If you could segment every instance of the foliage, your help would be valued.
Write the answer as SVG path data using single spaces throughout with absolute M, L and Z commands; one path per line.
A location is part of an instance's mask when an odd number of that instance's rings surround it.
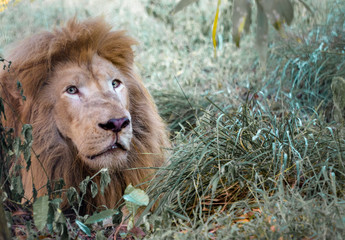
M 38 198 L 33 205 L 33 216 L 35 225 L 40 233 L 44 233 L 46 226 L 50 234 L 59 236 L 63 239 L 69 239 L 72 235 L 68 230 L 68 225 L 71 226 L 69 220 L 68 221 L 59 207 L 62 201 L 61 199 L 57 198 L 50 200 L 47 195 Z M 92 180 L 97 174 L 84 180 L 81 184 L 80 188 L 82 193 L 81 197 L 76 193 L 74 188 L 70 188 L 68 191 L 69 195 L 68 200 L 75 199 L 71 197 L 75 192 L 75 197 L 77 200 L 78 206 L 77 210 L 73 204 L 75 202 L 69 202 L 75 212 L 75 216 L 79 219 L 75 219 L 75 228 L 79 229 L 88 236 L 91 236 L 92 232 L 89 226 L 93 224 L 102 222 L 112 217 L 116 224 L 120 224 L 122 220 L 122 213 L 120 209 L 106 209 L 99 212 L 95 212 L 92 216 L 80 216 L 78 212 L 82 203 L 83 203 L 82 199 L 87 190 L 88 183 L 90 184 L 91 192 L 95 191 L 94 188 L 96 186 Z M 128 232 L 134 228 L 134 219 L 140 206 L 147 206 L 149 199 L 145 192 L 130 185 L 127 188 L 123 197 L 125 201 L 125 204 L 130 214 L 127 230 Z M 99 173 L 107 173 L 106 169 L 102 169 Z M 94 196 L 99 193 L 98 192 L 94 194 Z M 103 236 L 103 234 L 98 236 L 99 237 Z
M 277 31 L 282 31 L 282 27 L 285 22 L 290 25 L 293 19 L 294 13 L 293 5 L 291 4 L 290 0 L 255 0 L 257 14 L 256 25 L 257 23 L 256 38 L 256 43 L 263 58 L 266 53 L 268 41 L 268 18 L 272 23 L 272 24 Z M 237 47 L 239 47 L 243 31 L 249 31 L 252 20 L 252 0 L 233 0 L 232 5 L 232 37 Z M 220 0 L 218 1 L 212 34 L 214 48 L 216 49 L 217 46 L 216 41 L 216 33 L 219 11 Z M 173 14 L 179 11 L 196 1 L 190 0 L 182 0 L 173 8 Z M 305 3 L 303 4 L 309 8 Z
M 313 110 L 321 107 L 327 121 L 332 121 L 332 106 L 333 108 L 331 85 L 333 78 L 345 76 L 345 37 L 343 29 L 343 24 L 345 20 L 343 9 L 345 8 L 345 3 L 339 0 L 335 4 L 331 5 L 331 11 L 328 16 L 327 22 L 314 26 L 311 30 L 294 33 L 290 33 L 275 46 L 268 64 L 272 63 L 271 67 L 272 71 L 267 82 L 263 82 L 266 86 L 261 85 L 267 95 L 273 96 L 275 100 L 282 99 L 282 101 L 290 104 L 292 108 L 300 108 L 311 115 Z
M 211 111 L 204 116 L 193 130 L 179 139 L 180 144 L 175 148 L 171 163 L 168 168 L 161 171 L 157 174 L 157 180 L 151 186 L 152 196 L 162 196 L 157 207 L 157 215 L 167 213 L 172 218 L 181 219 L 192 224 L 193 228 L 199 226 L 200 221 L 206 224 L 216 215 L 230 214 L 233 224 L 239 215 L 258 207 L 260 214 L 256 213 L 253 218 L 260 218 L 251 222 L 251 227 L 257 230 L 247 231 L 248 237 L 252 235 L 256 238 L 262 238 L 263 224 L 270 225 L 267 221 L 261 222 L 268 217 L 276 219 L 273 225 L 281 229 L 278 235 L 286 237 L 290 234 L 296 238 L 311 237 L 327 230 L 320 228 L 314 221 L 307 227 L 300 228 L 307 221 L 312 221 L 316 213 L 310 212 L 312 208 L 305 209 L 300 205 L 288 204 L 284 201 L 306 203 L 313 202 L 315 207 L 323 205 L 330 210 L 334 205 L 341 211 L 326 218 L 329 225 L 323 228 L 331 227 L 336 232 L 328 233 L 330 237 L 341 236 L 343 226 L 331 218 L 341 219 L 344 211 L 345 166 L 343 162 L 345 155 L 345 141 L 339 130 L 326 125 L 317 117 L 304 123 L 298 116 L 298 110 L 279 118 L 266 111 L 257 102 L 253 108 L 249 108 L 250 104 L 243 105 L 237 112 L 217 111 Z M 291 227 L 290 231 L 282 230 L 287 221 Z M 284 209 L 277 209 L 269 204 L 274 202 Z M 291 219 L 287 220 L 285 215 L 289 213 Z M 261 224 L 256 225 L 257 221 Z
M 128 223 L 128 230 L 131 230 L 134 226 L 134 219 L 136 215 L 138 212 L 139 207 L 143 206 L 147 206 L 149 202 L 149 198 L 148 196 L 143 190 L 134 188 L 132 185 L 128 185 L 124 193 L 123 199 L 125 200 L 125 204 L 130 214 L 130 217 Z

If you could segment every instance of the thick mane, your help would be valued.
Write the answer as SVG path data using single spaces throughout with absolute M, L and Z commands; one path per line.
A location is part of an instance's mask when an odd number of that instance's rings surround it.
M 112 182 L 106 191 L 104 197 L 99 193 L 93 200 L 90 196 L 86 201 L 93 203 L 87 207 L 87 211 L 91 211 L 94 206 L 106 205 L 111 208 L 120 200 L 125 187 L 129 184 L 138 185 L 154 172 L 145 168 L 161 166 L 164 161 L 164 147 L 168 146 L 168 142 L 164 124 L 158 114 L 152 99 L 139 77 L 133 74 L 133 59 L 134 55 L 131 46 L 137 42 L 129 37 L 122 31 L 111 31 L 111 27 L 101 18 L 97 18 L 78 23 L 76 19 L 70 20 L 65 27 L 49 32 L 45 31 L 24 40 L 11 51 L 7 58 L 12 61 L 12 66 L 9 72 L 3 71 L 0 75 L 1 84 L 0 94 L 11 106 L 6 105 L 6 117 L 5 126 L 14 128 L 17 135 L 21 130 L 22 123 L 32 124 L 34 141 L 33 148 L 39 160 L 33 157 L 31 169 L 32 173 L 22 170 L 22 176 L 26 194 L 30 194 L 33 182 L 38 189 L 47 183 L 47 178 L 42 169 L 42 165 L 50 180 L 63 178 L 67 188 L 71 186 L 77 187 L 84 178 L 95 173 L 78 158 L 77 151 L 70 139 L 65 139 L 58 131 L 53 115 L 54 102 L 49 101 L 49 96 L 43 96 L 40 91 L 49 84 L 49 80 L 55 68 L 61 64 L 69 62 L 89 66 L 92 58 L 96 54 L 112 62 L 130 80 L 128 84 L 130 104 L 129 110 L 132 117 L 133 137 L 128 158 L 128 170 L 111 172 Z M 23 101 L 17 86 L 17 80 L 21 83 L 27 101 Z

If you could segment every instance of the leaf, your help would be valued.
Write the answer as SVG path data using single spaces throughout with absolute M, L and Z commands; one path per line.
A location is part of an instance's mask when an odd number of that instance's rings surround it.
M 135 217 L 137 211 L 140 206 L 147 206 L 149 202 L 149 198 L 148 196 L 143 190 L 135 188 L 130 184 L 131 185 L 128 185 L 125 191 L 125 195 L 122 197 L 125 199 L 125 203 L 128 210 L 131 215 L 129 219 L 127 229 L 132 229 L 134 225 L 134 215 Z
M 87 175 L 86 179 L 84 179 L 79 185 L 79 189 L 80 187 L 81 192 L 85 194 L 86 193 L 86 189 L 88 184 L 90 180 L 90 177 L 88 176 Z
M 179 2 L 178 3 L 172 11 L 172 14 L 174 14 L 180 11 L 189 5 L 197 1 L 198 0 L 182 0 Z
M 278 1 L 273 1 L 276 3 L 274 7 L 274 9 L 278 9 L 277 10 L 284 19 L 288 25 L 290 25 L 293 19 L 294 15 L 293 6 L 290 1 L 291 0 L 280 0 Z
M 176 212 L 169 208 L 166 208 L 167 211 L 172 214 L 181 219 L 186 221 L 190 221 L 190 219 L 188 217 Z
M 134 226 L 134 219 L 133 214 L 129 219 L 128 221 L 127 228 L 128 231 L 132 230 Z
M 104 195 L 104 189 L 110 184 L 111 180 L 108 169 L 104 168 L 106 169 L 102 169 L 101 173 L 100 188 L 101 194 Z
M 28 171 L 31 165 L 31 148 L 33 139 L 32 136 L 32 126 L 28 124 L 24 124 L 22 128 L 22 136 L 24 136 L 24 140 L 25 140 L 22 146 L 21 147 L 24 157 L 24 159 L 26 162 L 26 170 Z
M 104 236 L 104 232 L 103 231 L 99 231 L 96 235 L 95 240 L 106 240 L 108 239 Z
M 221 0 L 218 0 L 216 14 L 214 20 L 214 22 L 212 32 L 212 37 L 214 49 L 214 57 L 216 58 L 217 54 L 216 56 L 216 49 L 217 45 L 216 38 L 216 33 L 218 21 L 219 11 L 219 7 L 221 3 Z
M 76 189 L 74 187 L 70 187 L 67 191 L 67 199 L 70 205 L 71 203 L 71 205 L 75 202 L 79 200 L 78 198 L 78 194 Z
M 89 236 L 91 236 L 91 232 L 89 228 L 84 224 L 78 220 L 75 221 L 78 226 L 83 232 Z
M 4 115 L 4 120 L 6 120 L 5 111 L 3 101 L 1 97 L 0 99 L 0 118 L 2 113 L 3 117 Z
M 256 39 L 256 43 L 259 53 L 261 61 L 261 62 L 265 63 L 266 57 L 266 51 L 268 40 L 268 20 L 263 8 L 259 1 L 256 1 L 257 5 L 257 22 Z
M 130 184 L 131 185 L 128 185 L 125 191 L 125 195 L 122 197 L 128 202 L 130 202 L 138 206 L 147 206 L 149 202 L 149 198 L 148 196 L 143 190 L 135 188 Z
M 19 137 L 17 137 L 14 139 L 13 146 L 12 144 L 14 154 L 18 157 L 20 153 L 20 148 L 21 142 Z
M 123 215 L 122 210 L 121 212 L 121 208 L 120 207 L 115 215 L 114 213 L 112 220 L 113 224 L 119 225 L 122 221 Z
M 57 180 L 55 180 L 54 185 L 54 191 L 57 191 L 62 190 L 65 185 L 65 183 L 63 179 L 61 178 Z
M 26 162 L 26 169 L 28 172 L 31 165 L 31 147 L 26 147 L 23 151 L 24 159 Z
M 232 32 L 233 40 L 238 48 L 240 45 L 240 41 L 243 30 L 247 31 L 248 33 L 251 22 L 251 5 L 250 1 L 246 0 L 234 0 L 233 6 L 232 21 L 233 27 Z
M 58 210 L 60 205 L 62 201 L 62 199 L 60 198 L 56 198 L 50 201 L 50 205 L 52 206 L 54 210 Z
M 91 182 L 91 188 L 92 198 L 93 198 L 97 195 L 98 191 L 98 187 L 96 183 L 92 181 Z
M 19 89 L 23 86 L 22 85 L 20 81 L 17 81 L 17 89 Z
M 274 27 L 278 30 L 280 30 L 283 23 L 291 24 L 291 23 L 293 19 L 293 7 L 290 1 L 291 0 L 276 0 L 272 1 L 262 0 L 257 0 L 258 5 L 262 6 L 264 12 L 265 12 L 272 22 Z
M 22 135 L 23 135 L 26 142 L 26 143 L 31 145 L 33 137 L 32 139 L 32 126 L 29 124 L 24 124 L 22 128 Z
M 118 211 L 113 209 L 107 209 L 109 210 L 105 210 L 98 213 L 96 213 L 89 217 L 85 222 L 85 224 L 89 224 L 96 223 L 102 221 L 107 218 L 111 217 L 115 214 L 118 214 Z
M 61 237 L 61 239 L 69 239 L 68 234 L 68 229 L 66 223 L 66 219 L 61 210 L 62 209 L 57 208 L 55 212 L 55 216 L 53 225 L 54 227 L 54 231 L 58 233 Z
M 37 199 L 33 205 L 33 215 L 34 221 L 36 226 L 39 231 L 43 230 L 43 229 L 47 223 L 49 208 L 49 199 L 47 195 L 45 196 L 43 196 Z
M 18 202 L 21 202 L 21 200 L 24 195 L 24 191 L 22 182 L 21 177 L 22 176 L 12 176 L 10 179 L 10 184 L 11 182 L 10 188 L 13 199 L 11 200 L 14 200 Z

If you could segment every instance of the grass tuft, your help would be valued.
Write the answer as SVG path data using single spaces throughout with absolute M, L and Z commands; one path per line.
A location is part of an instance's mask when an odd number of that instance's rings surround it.
M 296 112 L 280 118 L 270 114 L 259 107 L 249 108 L 247 103 L 234 112 L 226 112 L 215 108 L 206 113 L 189 133 L 180 135 L 171 158 L 171 163 L 167 169 L 160 171 L 151 187 L 151 195 L 161 197 L 156 212 L 160 215 L 166 213 L 171 217 L 185 222 L 189 228 L 195 229 L 211 221 L 217 215 L 226 216 L 228 224 L 237 224 L 239 217 L 247 212 L 252 212 L 252 220 L 248 223 L 253 230 L 242 226 L 248 237 L 252 235 L 259 238 L 279 236 L 310 237 L 320 232 L 319 218 L 330 220 L 323 230 L 332 228 L 340 230 L 345 223 L 341 224 L 334 219 L 342 219 L 341 214 L 344 210 L 344 192 L 345 168 L 344 164 L 345 152 L 345 141 L 338 130 L 328 126 L 317 118 L 307 122 L 302 121 Z M 277 230 L 272 232 L 268 226 L 275 226 Z M 332 212 L 337 207 L 340 212 Z M 334 232 L 328 232 L 333 237 Z
M 280 99 L 290 103 L 292 108 L 301 108 L 305 112 L 311 114 L 315 108 L 321 108 L 327 121 L 333 120 L 332 107 L 333 109 L 331 85 L 333 77 L 345 77 L 345 38 L 344 27 L 345 17 L 344 13 L 345 5 L 343 1 L 336 0 L 327 2 L 328 8 L 325 12 L 328 12 L 327 16 L 322 23 L 314 25 L 308 30 L 296 30 L 280 35 L 282 36 L 273 47 L 270 62 L 272 66 L 272 73 L 269 80 L 265 82 L 269 87 L 269 94 L 274 96 L 275 100 Z
M 151 92 L 154 98 L 157 102 L 159 112 L 162 117 L 168 124 L 169 129 L 171 133 L 176 133 L 183 129 L 189 129 L 189 126 L 194 126 L 196 121 L 203 113 L 202 109 L 206 109 L 210 103 L 205 97 L 186 93 L 182 90 L 178 91 L 174 90 L 155 90 Z

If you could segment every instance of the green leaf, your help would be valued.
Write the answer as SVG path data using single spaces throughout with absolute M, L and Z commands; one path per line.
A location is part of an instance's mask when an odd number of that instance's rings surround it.
M 91 182 L 91 188 L 92 198 L 93 198 L 97 195 L 98 191 L 98 187 L 96 183 L 92 181 Z
M 166 208 L 167 211 L 172 214 L 181 219 L 186 221 L 190 221 L 191 220 L 187 217 L 174 211 L 169 208 Z
M 104 189 L 110 184 L 111 180 L 108 170 L 108 169 L 104 168 L 106 169 L 102 169 L 101 173 L 100 188 L 101 194 L 104 195 Z
M 52 200 L 51 199 L 50 204 L 53 208 L 55 210 L 59 209 L 60 203 L 61 205 L 62 199 L 60 198 L 56 198 Z
M 33 215 L 34 221 L 36 226 L 39 231 L 43 230 L 43 229 L 47 223 L 49 207 L 49 200 L 48 196 L 43 196 L 39 198 L 38 198 L 33 205 Z
M 79 200 L 78 198 L 79 198 L 78 192 L 77 191 L 74 187 L 70 187 L 67 191 L 67 199 L 70 205 L 71 203 L 71 205 L 75 202 Z
M 19 89 L 23 86 L 22 85 L 20 81 L 17 81 L 17 89 Z
M 21 177 L 22 176 L 12 176 L 10 179 L 10 184 L 11 182 L 10 188 L 13 199 L 14 200 L 18 202 L 20 202 L 22 198 L 24 195 L 24 191 L 22 182 Z
M 105 219 L 110 217 L 114 215 L 114 214 L 118 214 L 118 211 L 113 209 L 107 209 L 109 210 L 105 210 L 98 213 L 96 213 L 89 217 L 85 222 L 85 224 L 90 224 L 102 221 Z
M 149 202 L 149 198 L 148 196 L 143 190 L 135 188 L 130 184 L 131 185 L 128 185 L 125 191 L 125 195 L 122 197 L 128 202 L 130 202 L 138 206 L 147 206 Z
M 31 144 L 32 142 L 32 126 L 29 124 L 24 124 L 22 128 L 22 135 L 23 135 L 25 140 L 27 144 Z
M 140 206 L 147 206 L 149 202 L 149 198 L 148 196 L 143 190 L 135 188 L 130 184 L 131 185 L 128 185 L 125 191 L 125 195 L 122 197 L 125 199 L 125 203 L 128 210 L 131 215 L 128 225 L 128 229 L 132 229 L 129 227 L 129 223 L 134 221 L 134 215 L 135 217 L 137 211 Z
M 68 233 L 68 229 L 66 223 L 66 219 L 61 210 L 62 209 L 57 208 L 55 211 L 55 216 L 53 224 L 54 231 L 58 233 L 61 237 L 61 239 L 69 239 Z
M 233 40 L 235 43 L 238 48 L 240 46 L 240 42 L 241 36 L 244 30 L 248 32 L 251 22 L 251 2 L 247 0 L 234 0 L 233 6 L 232 21 L 233 26 L 232 31 Z
M 20 149 L 21 141 L 19 137 L 16 137 L 14 141 L 12 147 L 13 145 L 13 150 L 14 154 L 18 157 L 20 153 Z
M 118 210 L 117 208 L 117 213 L 113 215 L 113 216 L 112 220 L 113 224 L 117 224 L 117 225 L 121 223 L 122 222 L 123 214 L 120 208 Z
M 174 14 L 180 11 L 189 5 L 197 1 L 198 0 L 181 0 L 175 7 L 172 12 L 172 14 Z
M 108 239 L 104 236 L 104 232 L 103 231 L 99 231 L 96 235 L 95 240 L 106 240 Z
M 91 232 L 89 228 L 84 224 L 78 220 L 75 221 L 78 226 L 83 232 L 89 236 L 91 236 Z
M 26 147 L 23 151 L 24 159 L 26 162 L 26 170 L 28 171 L 31 165 L 31 147 Z
M 81 192 L 85 194 L 86 192 L 87 186 L 90 180 L 90 177 L 88 176 L 87 175 L 86 179 L 85 179 L 80 183 L 79 187 L 81 191 Z
M 32 126 L 28 124 L 24 124 L 22 128 L 22 136 L 24 136 L 24 140 L 25 140 L 21 148 L 22 151 L 24 156 L 24 160 L 26 161 L 26 170 L 28 171 L 31 165 L 31 148 L 33 139 L 32 136 Z

